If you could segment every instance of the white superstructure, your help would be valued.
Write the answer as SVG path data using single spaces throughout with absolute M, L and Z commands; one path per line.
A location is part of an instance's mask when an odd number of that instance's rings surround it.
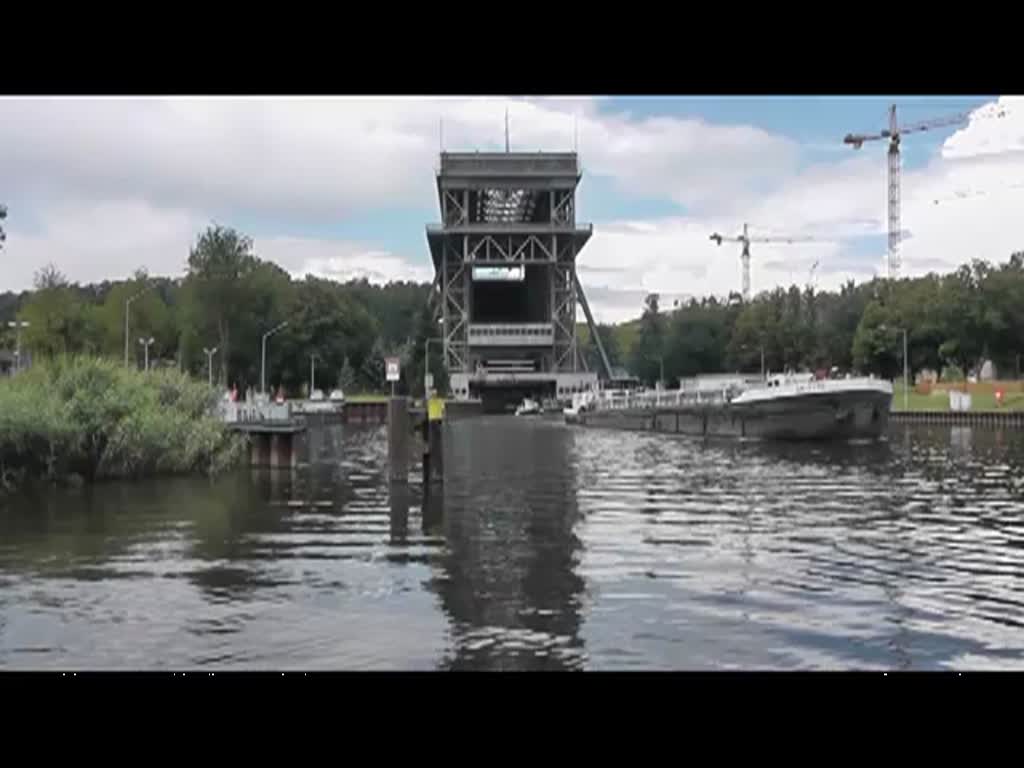
M 782 374 L 769 377 L 763 386 L 748 387 L 730 401 L 735 405 L 761 403 L 817 394 L 848 394 L 873 392 L 892 396 L 893 388 L 891 382 L 870 377 L 842 379 L 816 379 L 813 374 Z

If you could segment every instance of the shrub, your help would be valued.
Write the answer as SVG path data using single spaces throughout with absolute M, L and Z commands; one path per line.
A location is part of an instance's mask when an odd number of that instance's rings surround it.
M 214 413 L 217 394 L 205 384 L 174 370 L 142 371 L 126 369 L 114 361 L 87 357 L 70 357 L 41 362 L 19 375 L 0 382 L 0 486 L 13 487 L 29 479 L 63 480 L 75 473 L 91 479 L 130 477 L 161 473 L 220 472 L 234 465 L 241 458 L 245 440 L 229 431 Z

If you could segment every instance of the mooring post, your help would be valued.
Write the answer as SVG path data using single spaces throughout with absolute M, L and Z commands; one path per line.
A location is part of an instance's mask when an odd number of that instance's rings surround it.
M 444 400 L 440 398 L 431 398 L 428 402 L 427 415 L 427 430 L 430 477 L 424 476 L 424 482 L 443 482 L 444 470 L 443 450 L 444 418 Z
M 271 457 L 270 436 L 263 433 L 254 433 L 250 435 L 250 466 L 265 467 L 270 465 Z
M 422 478 L 425 494 L 430 482 L 431 472 L 429 428 L 429 414 L 425 408 L 420 426 L 422 445 Z
M 410 502 L 410 491 L 407 483 L 391 483 L 389 487 L 389 524 L 390 540 L 391 544 L 405 543 L 408 533 L 408 522 Z
M 388 423 L 388 449 L 390 478 L 392 482 L 407 482 L 409 466 L 409 445 L 410 437 L 408 403 L 406 397 L 397 396 L 389 399 L 387 415 Z
M 422 490 L 421 499 L 422 533 L 429 535 L 438 535 L 443 533 L 442 527 L 443 521 L 443 488 L 436 488 L 432 490 L 429 483 L 424 483 Z

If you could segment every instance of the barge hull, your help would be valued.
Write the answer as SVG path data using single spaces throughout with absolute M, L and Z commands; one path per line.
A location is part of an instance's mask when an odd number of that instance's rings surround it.
M 588 426 L 671 433 L 695 436 L 713 436 L 791 440 L 877 439 L 886 433 L 891 405 L 891 394 L 866 391 L 846 394 L 816 393 L 769 402 L 744 404 L 691 405 L 651 408 L 600 410 L 581 413 L 577 418 L 578 423 Z

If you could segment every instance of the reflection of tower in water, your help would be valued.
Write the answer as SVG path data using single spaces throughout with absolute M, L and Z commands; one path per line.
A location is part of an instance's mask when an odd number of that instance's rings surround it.
M 574 434 L 560 425 L 502 419 L 453 423 L 449 427 L 442 523 L 447 545 L 442 568 L 430 587 L 438 593 L 451 624 L 451 648 L 443 666 L 458 669 L 561 669 L 581 666 L 584 659 L 580 629 L 584 580 L 576 573 L 580 543 L 574 528 L 580 518 L 573 479 L 576 471 L 571 451 Z

